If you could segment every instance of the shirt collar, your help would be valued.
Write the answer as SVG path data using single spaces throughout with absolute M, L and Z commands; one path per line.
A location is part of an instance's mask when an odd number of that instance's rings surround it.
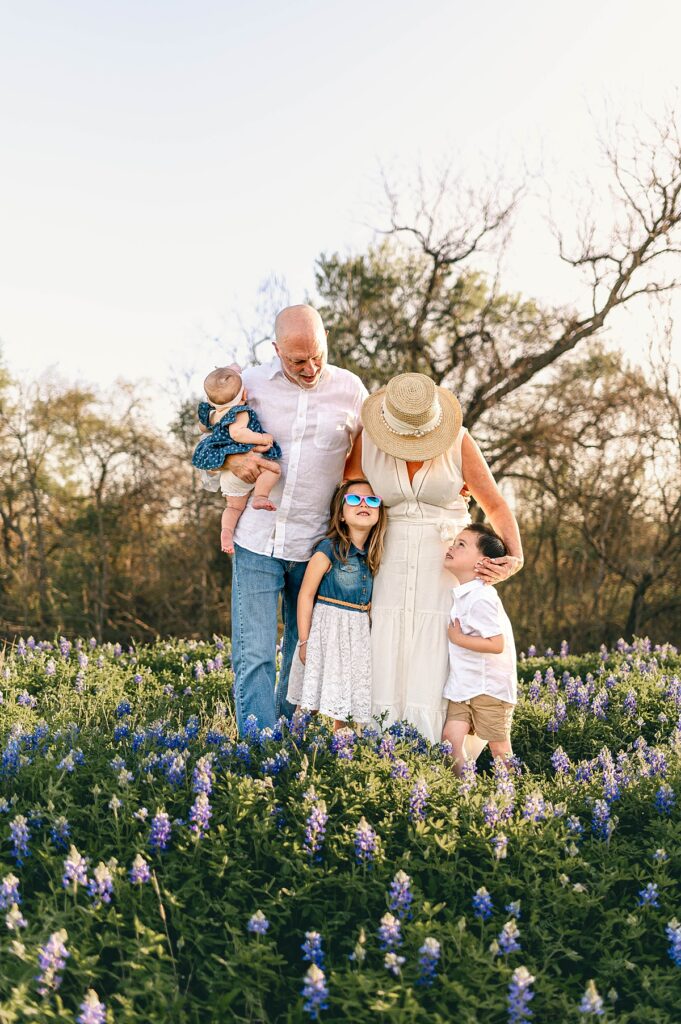
M 481 579 L 474 579 L 466 583 L 453 588 L 452 592 L 454 597 L 458 599 L 468 594 L 474 590 L 486 585 Z
M 357 555 L 361 557 L 366 557 L 367 553 L 366 549 L 363 550 L 358 548 L 351 541 L 349 552 L 349 556 Z

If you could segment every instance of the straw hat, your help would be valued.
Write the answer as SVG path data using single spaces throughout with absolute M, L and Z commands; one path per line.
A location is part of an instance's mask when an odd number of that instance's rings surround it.
M 453 444 L 462 425 L 462 411 L 457 398 L 446 389 L 438 386 L 426 375 L 418 373 L 404 373 L 393 378 L 383 387 L 364 401 L 361 412 L 362 421 L 365 429 L 377 447 L 387 454 L 408 461 L 425 461 L 440 455 Z

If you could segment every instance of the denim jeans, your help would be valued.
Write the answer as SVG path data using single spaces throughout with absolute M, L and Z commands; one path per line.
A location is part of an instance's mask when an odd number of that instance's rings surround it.
M 281 715 L 292 716 L 294 709 L 286 699 L 290 669 L 298 637 L 297 626 L 297 597 L 308 562 L 290 561 L 256 553 L 235 544 L 232 583 L 232 655 L 235 674 L 235 703 L 239 734 L 243 735 L 244 725 L 249 715 L 255 715 L 260 728 L 272 727 Z M 284 630 L 281 671 L 275 693 L 276 667 L 276 647 L 278 636 L 277 612 L 280 594 L 282 599 L 282 615 Z

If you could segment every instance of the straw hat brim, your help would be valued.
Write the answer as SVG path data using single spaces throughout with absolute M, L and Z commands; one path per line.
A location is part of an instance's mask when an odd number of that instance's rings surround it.
M 438 397 L 442 411 L 442 418 L 437 426 L 423 436 L 409 436 L 397 434 L 389 429 L 382 415 L 382 404 L 386 386 L 380 389 L 365 400 L 361 410 L 361 417 L 364 428 L 378 449 L 389 455 L 407 461 L 425 461 L 439 456 L 454 444 L 462 425 L 462 411 L 458 399 L 450 392 L 443 387 L 437 386 Z

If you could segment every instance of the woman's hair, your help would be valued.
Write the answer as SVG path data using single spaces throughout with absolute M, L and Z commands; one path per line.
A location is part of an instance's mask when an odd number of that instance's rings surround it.
M 242 377 L 230 367 L 220 367 L 210 372 L 204 381 L 204 390 L 210 402 L 216 406 L 224 405 L 236 398 L 242 387 Z
M 476 542 L 478 549 L 485 557 L 492 558 L 504 557 L 508 553 L 506 546 L 501 538 L 488 524 L 478 523 L 474 523 L 465 527 L 465 531 L 474 533 L 476 536 Z
M 343 481 L 336 489 L 332 497 L 330 507 L 330 518 L 327 537 L 333 541 L 339 558 L 342 562 L 346 561 L 350 551 L 351 541 L 348 525 L 342 516 L 344 504 L 344 496 L 356 485 L 363 484 L 371 487 L 370 482 L 362 477 Z M 377 572 L 382 557 L 384 545 L 384 537 L 387 524 L 387 513 L 382 503 L 378 510 L 379 516 L 368 537 L 367 562 L 372 575 Z

